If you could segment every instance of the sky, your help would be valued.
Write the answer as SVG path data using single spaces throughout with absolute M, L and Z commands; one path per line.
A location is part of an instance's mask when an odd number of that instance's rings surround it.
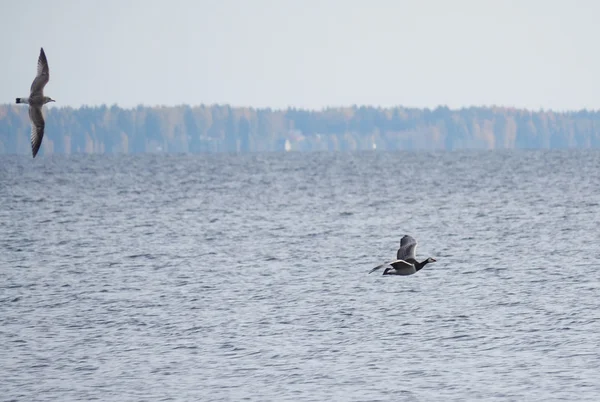
M 15 97 L 26 96 L 35 74 L 39 48 L 43 46 L 49 62 L 51 79 L 44 92 L 58 101 L 56 106 L 113 105 L 124 107 L 190 104 L 227 104 L 231 106 L 316 109 L 354 105 L 422 107 L 434 108 L 442 104 L 453 109 L 472 106 L 498 106 L 562 111 L 600 108 L 600 2 L 592 0 L 413 0 L 177 0 L 165 1 L 143 0 L 74 0 L 34 1 L 0 0 L 0 103 L 14 103 Z

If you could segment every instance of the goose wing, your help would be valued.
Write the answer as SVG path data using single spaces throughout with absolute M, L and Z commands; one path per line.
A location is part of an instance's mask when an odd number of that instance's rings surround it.
M 49 69 L 47 59 L 42 47 L 40 53 L 38 60 L 37 69 L 37 74 L 31 86 L 30 93 L 30 97 L 36 95 L 43 95 L 43 90 L 45 86 L 49 80 Z
M 41 106 L 29 106 L 29 116 L 32 123 L 31 138 L 32 153 L 34 158 L 37 154 L 41 145 L 42 140 L 44 133 L 45 123 L 43 115 Z
M 411 235 L 406 235 L 402 237 L 400 243 L 400 247 L 397 253 L 397 260 L 416 260 L 416 254 L 417 242 Z
M 384 263 L 378 266 L 377 266 L 369 271 L 369 274 L 387 266 L 392 266 L 394 269 L 399 270 L 403 268 L 406 269 L 414 268 L 414 265 L 406 261 L 399 259 L 397 259 L 397 260 Z

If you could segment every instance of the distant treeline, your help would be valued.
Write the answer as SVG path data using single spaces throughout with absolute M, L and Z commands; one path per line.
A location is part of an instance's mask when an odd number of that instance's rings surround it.
M 562 113 L 547 111 L 530 111 L 510 108 L 490 107 L 468 108 L 456 110 L 441 106 L 433 110 L 427 109 L 358 107 L 330 108 L 318 111 L 295 109 L 279 110 L 232 107 L 226 105 L 194 106 L 120 108 L 116 106 L 83 107 L 76 109 L 67 107 L 46 109 L 46 132 L 41 149 L 41 153 L 114 153 L 177 152 L 181 153 L 283 151 L 412 150 L 497 149 L 522 148 L 600 148 L 600 112 L 583 111 Z M 0 105 L 0 153 L 30 154 L 30 124 L 26 107 L 19 105 Z

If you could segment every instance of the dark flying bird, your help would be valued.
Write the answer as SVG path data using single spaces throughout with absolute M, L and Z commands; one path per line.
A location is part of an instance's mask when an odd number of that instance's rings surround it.
M 383 275 L 412 275 L 420 270 L 429 263 L 437 262 L 435 261 L 437 260 L 431 257 L 419 263 L 416 259 L 416 254 L 417 242 L 411 235 L 404 235 L 400 242 L 400 247 L 397 253 L 397 259 L 393 261 L 382 264 L 372 269 L 369 274 L 384 267 Z
M 31 138 L 32 153 L 34 158 L 37 154 L 41 145 L 42 140 L 44 133 L 45 123 L 42 111 L 42 106 L 47 103 L 55 101 L 49 97 L 43 95 L 44 86 L 49 82 L 49 69 L 47 59 L 43 49 L 41 48 L 37 66 L 37 74 L 31 86 L 29 97 L 16 98 L 16 104 L 22 103 L 29 104 L 29 116 L 32 123 Z

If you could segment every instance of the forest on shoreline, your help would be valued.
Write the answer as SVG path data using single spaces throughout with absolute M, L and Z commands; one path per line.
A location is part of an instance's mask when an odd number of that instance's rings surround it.
M 290 108 L 283 110 L 261 109 L 215 105 L 156 107 L 140 106 L 130 109 L 104 105 L 78 108 L 62 107 L 45 108 L 46 124 L 45 135 L 40 152 L 44 154 L 173 152 L 182 153 L 308 151 L 401 150 L 509 149 L 518 148 L 545 149 L 570 148 L 600 148 L 600 112 L 583 110 L 576 112 L 533 111 L 502 107 L 474 107 L 453 110 L 443 106 L 433 109 L 423 109 L 399 107 L 387 108 L 360 106 L 328 108 L 317 111 Z M 0 104 L 0 154 L 30 154 L 30 127 L 27 106 Z

